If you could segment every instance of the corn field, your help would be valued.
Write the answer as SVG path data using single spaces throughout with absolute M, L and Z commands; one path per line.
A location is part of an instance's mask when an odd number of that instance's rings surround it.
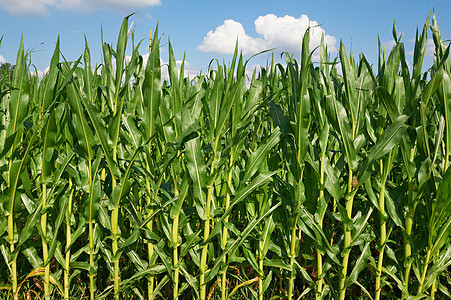
M 169 64 L 161 66 L 158 27 L 153 31 L 148 56 L 137 52 L 144 40 L 135 44 L 133 31 L 129 31 L 129 16 L 123 20 L 116 46 L 102 42 L 102 65 L 91 66 L 90 49 L 86 40 L 84 53 L 75 61 L 67 61 L 61 52 L 58 37 L 48 72 L 39 79 L 21 42 L 13 72 L 0 73 L 0 251 L 0 298 L 5 299 L 265 299 L 429 299 L 450 297 L 451 234 L 451 69 L 450 48 L 441 37 L 434 14 L 416 34 L 412 63 L 406 60 L 405 46 L 393 25 L 394 47 L 386 52 L 379 43 L 378 66 L 370 65 L 362 53 L 357 61 L 341 41 L 336 58 L 332 59 L 323 42 L 313 54 L 309 49 L 310 30 L 304 33 L 300 63 L 286 52 L 284 64 L 272 62 L 246 77 L 247 62 L 237 49 L 229 64 L 212 61 L 205 75 L 185 77 L 183 64 L 178 71 L 172 47 L 168 42 Z M 428 36 L 432 35 L 435 46 L 434 63 L 428 70 L 422 70 Z M 162 68 L 168 67 L 168 79 L 162 78 Z

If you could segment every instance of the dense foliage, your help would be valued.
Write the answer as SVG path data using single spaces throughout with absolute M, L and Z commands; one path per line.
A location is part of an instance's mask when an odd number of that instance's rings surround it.
M 370 66 L 362 53 L 357 62 L 341 42 L 338 57 L 332 61 L 323 43 L 313 54 L 309 50 L 309 31 L 304 34 L 300 64 L 286 53 L 286 64 L 272 63 L 246 78 L 246 62 L 237 50 L 228 66 L 213 62 L 207 73 L 191 79 L 184 77 L 183 62 L 179 71 L 169 43 L 168 80 L 162 80 L 158 28 L 151 40 L 148 56 L 139 54 L 126 18 L 122 24 L 116 47 L 102 41 L 103 64 L 92 67 L 88 43 L 78 61 L 65 61 L 60 51 L 58 39 L 48 72 L 41 79 L 31 73 L 29 55 L 21 42 L 13 72 L 0 77 L 0 251 L 0 288 L 16 299 L 31 295 L 55 299 L 72 298 L 173 299 L 287 299 L 401 298 L 434 298 L 436 293 L 449 296 L 451 208 L 451 62 L 447 45 L 442 41 L 435 17 L 427 20 L 422 31 L 417 32 L 412 65 L 407 61 L 404 45 L 393 26 L 395 45 L 387 56 L 380 46 L 378 66 Z M 429 28 L 435 44 L 435 62 L 429 70 L 422 70 Z M 125 56 L 129 38 L 132 44 L 131 57 Z

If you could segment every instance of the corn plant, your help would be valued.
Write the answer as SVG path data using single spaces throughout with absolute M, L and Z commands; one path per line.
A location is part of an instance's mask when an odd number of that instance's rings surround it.
M 407 59 L 405 45 L 393 24 L 393 49 L 380 48 L 377 66 L 371 66 L 363 53 L 357 57 L 340 42 L 338 55 L 332 58 L 323 41 L 318 48 L 310 52 L 310 27 L 303 36 L 300 63 L 289 53 L 284 53 L 285 65 L 272 60 L 246 78 L 247 63 L 237 46 L 229 65 L 213 60 L 205 73 L 189 78 L 184 75 L 185 56 L 179 68 L 171 43 L 167 43 L 169 62 L 161 66 L 160 54 L 161 40 L 157 27 L 150 38 L 148 54 L 137 51 L 146 40 L 135 41 L 135 33 L 129 25 L 132 14 L 122 21 L 115 47 L 102 39 L 102 63 L 93 67 L 86 37 L 84 51 L 76 61 L 67 61 L 60 49 L 60 36 L 56 41 L 49 72 L 39 79 L 22 40 L 14 67 L 0 67 L 0 142 L 0 252 L 0 287 L 17 299 L 33 294 L 45 299 L 67 299 L 73 297 L 107 298 L 174 299 L 313 298 L 318 299 L 451 297 L 447 270 L 451 264 L 449 207 L 451 176 L 449 165 L 451 109 L 449 45 L 442 39 L 435 16 L 429 15 L 421 31 L 416 34 L 412 67 Z M 430 29 L 435 46 L 434 64 L 424 71 L 423 64 Z M 168 78 L 162 78 L 162 68 L 168 69 Z

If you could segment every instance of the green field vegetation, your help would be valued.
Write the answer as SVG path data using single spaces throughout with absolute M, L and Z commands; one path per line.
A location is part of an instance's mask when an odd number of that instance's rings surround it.
M 162 79 L 158 28 L 154 31 L 146 62 L 137 50 L 143 41 L 136 43 L 125 17 L 115 46 L 102 42 L 103 60 L 101 66 L 92 66 L 88 43 L 78 61 L 65 61 L 57 40 L 49 71 L 39 79 L 21 42 L 13 72 L 3 67 L 0 76 L 0 252 L 0 296 L 4 299 L 301 299 L 429 299 L 450 297 L 451 231 L 451 64 L 448 45 L 442 40 L 434 15 L 416 35 L 412 64 L 407 61 L 405 47 L 393 25 L 394 48 L 386 51 L 380 46 L 378 65 L 371 67 L 362 53 L 357 61 L 341 41 L 337 58 L 332 60 L 323 43 L 316 51 L 317 61 L 309 50 L 309 31 L 304 35 L 300 62 L 285 53 L 286 64 L 271 63 L 246 78 L 246 62 L 237 50 L 228 66 L 213 60 L 206 74 L 186 79 L 182 65 L 179 71 L 169 42 L 168 80 Z M 435 46 L 434 64 L 427 70 L 422 70 L 428 36 L 432 36 Z

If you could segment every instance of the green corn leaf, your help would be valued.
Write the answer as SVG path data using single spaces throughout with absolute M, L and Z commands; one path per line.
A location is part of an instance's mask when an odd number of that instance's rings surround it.
M 3 158 L 11 149 L 16 142 L 16 136 L 18 133 L 18 131 L 17 131 L 12 134 L 6 137 L 6 138 L 3 142 L 3 147 L 4 147 L 1 153 L 0 154 L 0 159 L 4 159 Z
M 42 198 L 37 204 L 34 211 L 30 214 L 26 221 L 24 226 L 21 230 L 19 237 L 19 242 L 17 247 L 19 248 L 21 245 L 25 243 L 34 232 L 34 228 L 39 220 L 40 220 L 41 214 L 40 215 L 41 210 Z
M 114 161 L 112 156 L 111 149 L 112 142 L 105 128 L 101 123 L 100 117 L 100 113 L 94 105 L 81 97 L 80 99 L 85 109 L 94 128 L 96 134 L 99 138 L 103 151 L 103 153 L 107 162 L 108 169 L 109 169 L 113 177 L 118 178 L 119 176 L 119 169 L 116 162 Z
M 346 53 L 343 41 L 342 39 L 340 42 L 340 50 L 339 52 L 346 91 L 347 100 L 349 107 L 349 111 L 350 122 L 357 124 L 357 122 L 359 106 L 357 94 L 356 84 L 357 80 L 357 75 L 353 64 L 352 66 L 350 60 Z M 351 132 L 351 136 L 356 133 Z
M 270 111 L 273 124 L 274 127 L 279 127 L 280 129 L 283 133 L 287 133 L 288 128 L 289 124 L 289 120 L 287 116 L 285 116 L 282 109 L 280 104 L 276 104 L 273 99 L 272 101 L 271 99 L 270 106 Z
M 270 150 L 277 144 L 279 143 L 280 139 L 280 130 L 277 126 L 265 142 L 261 143 L 257 149 L 249 156 L 246 163 L 245 172 L 242 181 L 246 182 L 258 171 L 261 164 L 266 160 Z
M 158 27 L 157 25 L 152 42 L 152 47 L 145 67 L 143 87 L 142 86 L 143 112 L 144 112 L 142 117 L 145 136 L 145 140 L 149 139 L 156 131 L 157 117 L 159 112 L 161 93 L 161 83 L 160 85 L 161 78 L 160 57 L 159 48 Z M 166 122 L 162 122 L 163 125 Z
M 55 149 L 56 144 L 57 128 L 56 120 L 54 111 L 52 111 L 48 117 L 44 126 L 41 132 L 41 138 L 43 142 L 42 149 L 43 152 L 42 159 L 41 173 L 43 184 L 52 179 L 53 163 L 53 153 Z
M 385 87 L 381 86 L 379 87 L 378 87 L 377 91 L 380 96 L 385 107 L 389 115 L 391 120 L 393 121 L 399 116 L 400 112 L 393 98 Z
M 248 250 L 252 248 L 246 243 L 245 242 L 241 248 L 243 253 L 243 254 L 250 266 L 255 272 L 260 273 L 259 271 L 260 269 L 258 264 L 257 259 L 253 252 L 250 250 Z M 258 274 L 261 276 L 264 274 Z
M 125 54 L 127 43 L 127 41 L 128 19 L 134 14 L 129 14 L 131 15 L 126 16 L 123 21 L 119 33 L 117 43 L 117 48 L 115 53 L 116 63 L 116 76 L 115 78 L 116 94 L 115 96 L 117 101 L 119 90 L 123 76 L 125 60 Z
M 426 50 L 427 43 L 428 27 L 429 27 L 430 13 L 427 18 L 423 27 L 422 35 L 418 35 L 418 28 L 417 31 L 415 40 L 414 51 L 414 56 L 412 78 L 415 80 L 421 76 L 421 74 L 423 63 L 424 58 Z
M 213 134 L 215 129 L 218 127 L 219 118 L 220 114 L 222 99 L 225 97 L 223 96 L 224 90 L 224 82 L 223 71 L 222 66 L 218 65 L 218 69 L 215 73 L 216 76 L 213 85 L 213 87 L 209 96 L 209 100 L 210 104 L 209 107 L 210 109 L 211 127 L 213 130 L 210 132 Z M 210 138 L 213 139 L 212 135 Z
M 100 179 L 98 175 L 98 170 L 102 156 L 101 153 L 101 149 L 98 149 L 96 154 L 95 159 L 92 165 L 91 174 L 88 175 L 91 177 L 90 181 L 89 192 L 86 198 L 86 202 L 85 207 L 84 216 L 88 223 L 92 223 L 96 218 L 98 214 L 100 204 L 101 194 L 101 188 Z
M 90 267 L 89 263 L 84 262 L 80 262 L 76 261 L 75 262 L 71 262 L 70 267 L 72 269 L 79 269 L 87 271 L 89 271 Z
M 274 230 L 275 230 L 276 224 L 274 221 L 272 216 L 270 216 L 265 222 L 262 233 L 260 238 L 263 242 L 263 244 L 262 255 L 265 257 L 268 251 L 270 246 L 271 236 Z
M 172 206 L 171 207 L 170 214 L 170 218 L 173 219 L 180 214 L 180 212 L 182 208 L 184 202 L 187 197 L 189 185 L 189 181 L 186 175 L 185 175 L 180 192 L 179 196 L 175 200 Z
M 407 128 L 406 122 L 409 117 L 405 115 L 401 115 L 387 128 L 379 139 L 375 146 L 372 147 L 368 155 L 363 163 L 359 169 L 359 176 L 358 182 L 361 183 L 365 182 L 370 175 L 369 169 L 373 162 L 378 159 L 382 157 L 390 151 L 395 147 L 397 147 L 404 133 Z
M 127 130 L 127 132 L 121 131 L 121 134 L 124 135 L 124 139 L 128 137 L 128 135 L 130 136 L 130 140 L 133 145 L 134 149 L 136 149 L 142 145 L 143 143 L 143 136 L 136 125 L 135 121 L 134 116 L 127 112 L 122 113 L 122 123 L 125 127 Z
M 445 144 L 445 152 L 446 150 L 445 156 L 451 156 L 451 75 L 449 71 L 443 71 L 442 82 L 439 89 L 441 91 L 438 93 L 442 103 L 442 108 L 444 115 L 446 125 Z
M 87 160 L 90 161 L 94 154 L 94 153 L 91 147 L 92 142 L 95 141 L 93 135 L 92 131 L 88 123 L 84 112 L 82 103 L 78 98 L 79 96 L 75 84 L 70 84 L 66 89 L 66 91 L 71 110 L 73 112 L 72 117 L 72 121 L 74 125 L 74 130 L 78 140 L 79 144 L 87 156 Z
M 171 260 L 164 251 L 163 247 L 165 243 L 165 240 L 161 240 L 154 248 L 156 252 L 160 258 L 164 265 L 166 269 L 167 274 L 173 279 L 174 272 L 173 272 Z
M 54 256 L 56 260 L 61 266 L 65 266 L 65 259 L 62 252 L 62 245 L 60 241 L 57 244 L 54 254 Z
M 75 231 L 71 233 L 72 243 L 68 245 L 66 245 L 65 250 L 65 251 L 69 250 L 74 243 L 75 242 L 76 242 L 79 237 L 85 232 L 86 228 L 85 224 L 81 222 Z
M 270 267 L 274 267 L 286 270 L 291 272 L 292 268 L 291 265 L 287 264 L 281 259 L 265 259 L 264 262 L 264 266 Z
M 347 161 L 351 169 L 355 169 L 357 166 L 357 159 L 355 149 L 353 143 L 352 133 L 352 129 L 348 115 L 345 108 L 341 103 L 336 100 L 334 95 L 326 95 L 326 112 L 334 128 L 340 135 L 342 142 Z
M 311 230 L 310 234 L 311 238 L 315 240 L 315 244 L 317 245 L 318 249 L 327 253 L 332 261 L 339 265 L 340 263 L 338 259 L 338 253 L 331 247 L 323 229 L 320 227 L 318 222 L 316 222 L 314 216 L 307 211 L 304 206 L 301 206 L 301 211 L 300 224 L 301 222 L 303 232 L 307 233 Z
M 23 251 L 22 249 L 22 253 L 27 259 L 34 269 L 36 269 L 42 267 L 43 267 L 43 262 L 38 253 L 35 247 L 31 246 L 27 248 L 26 247 Z
M 247 185 L 242 186 L 238 189 L 235 197 L 230 205 L 230 207 L 224 212 L 222 216 L 218 222 L 222 222 L 231 212 L 233 207 L 248 197 L 255 189 L 268 182 L 278 171 L 273 171 L 275 172 L 266 172 L 262 173 L 257 176 Z
M 451 203 L 451 168 L 448 168 L 437 190 L 437 194 L 436 199 L 432 204 L 432 211 L 431 218 L 429 223 L 430 233 L 429 233 L 431 241 L 433 241 L 434 245 L 431 252 L 436 253 L 449 239 L 449 235 L 451 231 L 451 220 L 444 221 L 448 218 L 449 219 Z
M 340 215 L 340 221 L 350 230 L 354 230 L 354 226 L 352 221 L 348 216 L 348 214 L 345 207 L 339 203 L 337 203 L 337 207 Z
M 310 112 L 310 97 L 308 93 L 309 81 L 309 70 L 311 66 L 311 54 L 309 49 L 310 37 L 310 28 L 308 28 L 304 34 L 303 38 L 301 54 L 301 70 L 299 72 L 297 63 L 287 55 L 286 58 L 288 71 L 291 81 L 291 90 L 292 94 L 290 98 L 291 103 L 290 104 L 290 114 L 291 122 L 295 123 L 294 134 L 296 141 L 297 155 L 296 157 L 298 164 L 301 164 L 304 158 L 308 148 L 308 131 L 310 124 L 311 117 Z
M 422 100 L 425 106 L 427 106 L 429 101 L 438 88 L 442 80 L 443 75 L 444 73 L 443 69 L 439 69 L 436 73 L 433 74 L 431 79 L 427 84 L 422 93 Z
M 39 130 L 34 130 L 30 138 L 26 149 L 21 160 L 16 160 L 12 161 L 11 168 L 9 172 L 9 181 L 10 185 L 6 192 L 8 200 L 7 204 L 8 216 L 8 233 L 10 241 L 14 241 L 14 234 L 13 230 L 14 224 L 14 209 L 17 201 L 20 196 L 19 191 L 19 180 L 21 173 L 25 167 L 26 162 L 31 148 L 37 138 Z
M 137 230 L 133 230 L 133 231 L 127 239 L 121 244 L 120 243 L 120 247 L 116 253 L 111 259 L 113 261 L 119 259 L 123 251 L 125 251 L 127 247 L 135 243 L 138 239 L 140 235 L 140 233 L 139 229 L 135 229 Z
M 50 245 L 47 259 L 44 263 L 44 265 L 47 265 L 53 257 L 54 254 L 59 241 L 58 240 L 58 236 L 59 230 L 62 224 L 65 217 L 65 213 L 59 213 L 53 227 L 53 235 L 54 236 L 50 237 L 49 243 Z M 61 212 L 65 212 L 67 210 L 68 202 L 69 201 L 68 197 L 64 197 L 60 204 L 59 208 Z
M 183 102 L 183 96 L 180 89 L 180 81 L 183 81 L 181 77 L 180 79 L 177 70 L 177 66 L 171 43 L 170 42 L 168 46 L 169 52 L 169 62 L 168 67 L 169 77 L 173 92 L 171 96 L 171 102 L 172 114 L 175 115 L 181 111 Z M 181 133 L 176 127 L 176 134 Z
M 29 107 L 30 95 L 30 85 L 28 75 L 28 71 L 26 65 L 26 61 L 28 54 L 24 54 L 24 49 L 23 38 L 22 38 L 16 61 L 13 78 L 13 90 L 12 88 L 9 104 L 9 122 L 6 135 L 9 136 L 16 132 L 21 124 L 27 116 Z M 15 145 L 13 149 L 17 149 L 19 141 L 17 139 L 20 136 L 16 136 L 16 140 Z
M 399 48 L 400 50 L 400 45 L 398 42 L 390 53 L 385 65 L 385 67 L 382 80 L 382 86 L 384 86 L 391 94 L 393 90 L 395 85 L 395 80 L 396 80 L 400 65 L 400 55 Z
M 389 194 L 387 190 L 385 193 L 385 197 L 387 212 L 390 217 L 395 223 L 399 228 L 404 228 L 404 219 L 402 215 L 398 210 L 396 206 L 395 202 Z
M 203 159 L 200 147 L 200 138 L 190 139 L 186 144 L 187 168 L 193 182 L 193 187 L 194 195 L 197 201 L 196 206 L 202 220 L 206 220 L 206 217 L 204 209 L 207 200 L 203 188 L 206 187 L 207 176 L 205 163 Z
M 59 76 L 58 68 L 60 49 L 60 37 L 58 36 L 56 43 L 55 49 L 53 55 L 51 59 L 50 66 L 48 73 L 42 83 L 39 87 L 43 89 L 42 95 L 40 95 L 42 102 L 41 109 L 41 113 L 44 113 L 56 99 L 57 88 L 56 83 L 57 85 L 58 74 Z
M 226 250 L 221 253 L 215 260 L 215 262 L 213 268 L 214 269 L 218 267 L 221 262 L 222 264 L 222 258 L 230 252 L 232 253 L 245 242 L 247 237 L 251 232 L 257 225 L 258 224 L 269 215 L 277 208 L 283 203 L 279 202 L 268 210 L 268 211 L 257 219 L 256 215 L 248 224 L 239 237 L 232 242 Z
M 196 296 L 196 298 L 199 298 L 199 283 L 196 277 L 195 277 L 188 272 L 186 266 L 185 268 L 183 264 L 180 267 L 181 272 L 191 288 L 194 292 Z
M 330 161 L 328 157 L 326 156 L 325 155 L 324 165 L 325 177 L 325 181 L 324 185 L 326 189 L 329 193 L 334 199 L 339 199 L 343 196 L 343 192 L 340 186 L 339 180 L 339 174 L 337 169 L 332 166 Z
M 370 243 L 371 242 L 367 242 L 364 246 L 362 250 L 360 255 L 354 263 L 354 267 L 353 268 L 349 275 L 347 276 L 345 284 L 345 287 L 348 287 L 358 280 L 358 276 L 361 271 L 366 267 L 368 259 L 371 255 L 371 252 L 369 247 Z
M 427 278 L 424 284 L 425 290 L 426 290 L 430 287 L 437 277 L 440 274 L 448 268 L 451 264 L 451 248 L 446 248 L 442 250 L 439 254 L 437 258 L 434 262 L 427 276 Z
M 353 227 L 354 227 L 351 233 L 351 240 L 350 247 L 352 247 L 360 244 L 363 243 L 368 236 L 366 235 L 365 234 L 365 230 L 368 224 L 368 221 L 373 212 L 373 208 L 372 207 L 367 210 L 366 215 L 361 215 L 360 211 L 354 218 L 353 223 Z
M 230 91 L 230 94 L 226 93 L 222 102 L 217 123 L 214 129 L 216 139 L 220 136 L 224 129 L 225 124 L 230 114 L 232 107 L 235 103 L 239 102 L 242 97 L 245 90 L 245 81 L 244 77 L 240 77 L 238 81 L 234 84 Z

